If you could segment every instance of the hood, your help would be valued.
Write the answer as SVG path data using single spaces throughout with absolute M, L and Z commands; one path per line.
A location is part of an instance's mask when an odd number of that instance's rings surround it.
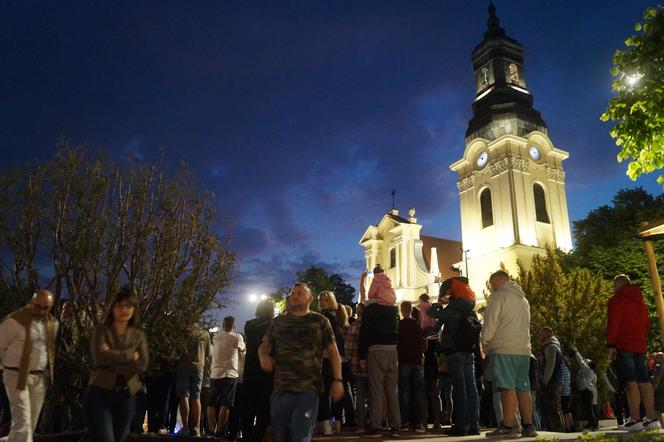
M 632 300 L 641 301 L 643 300 L 643 296 L 639 287 L 635 285 L 629 285 L 620 289 L 617 294 L 619 296 L 623 296 Z
M 513 281 L 509 281 L 504 285 L 502 289 L 507 290 L 521 297 L 525 298 L 526 296 L 524 292 L 520 286 L 515 282 Z
M 557 337 L 553 336 L 552 337 L 546 340 L 543 344 L 544 345 L 551 344 L 555 345 L 560 348 L 561 348 L 561 345 Z

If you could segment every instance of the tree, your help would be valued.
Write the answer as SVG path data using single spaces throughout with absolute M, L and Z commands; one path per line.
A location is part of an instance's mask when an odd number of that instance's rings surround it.
M 643 288 L 644 298 L 650 309 L 651 329 L 649 344 L 654 349 L 659 347 L 661 340 L 658 329 L 654 324 L 658 322 L 653 294 L 652 282 L 648 268 L 642 240 L 635 236 L 641 222 L 664 218 L 664 194 L 654 197 L 640 187 L 633 189 L 625 189 L 618 191 L 612 201 L 612 205 L 605 205 L 593 210 L 583 219 L 574 222 L 574 228 L 576 247 L 572 253 L 562 258 L 563 266 L 568 270 L 577 267 L 583 267 L 610 282 L 616 274 L 627 274 L 633 282 Z M 664 241 L 654 242 L 655 252 L 659 262 L 664 258 Z M 660 278 L 664 278 L 664 266 L 660 266 Z
M 168 365 L 177 360 L 184 346 L 182 330 L 191 324 L 198 323 L 211 307 L 222 305 L 219 293 L 228 285 L 235 266 L 235 255 L 228 250 L 229 239 L 215 234 L 216 213 L 211 203 L 211 194 L 200 190 L 192 173 L 183 165 L 174 174 L 163 164 L 137 163 L 129 159 L 118 165 L 101 154 L 90 154 L 82 147 L 74 148 L 67 140 L 61 140 L 55 158 L 42 164 L 22 166 L 0 179 L 0 288 L 20 298 L 39 285 L 51 288 L 57 301 L 66 295 L 71 302 L 72 315 L 68 327 L 77 338 L 75 348 L 68 349 L 79 366 L 87 367 L 87 340 L 93 327 L 102 321 L 106 304 L 114 292 L 123 285 L 131 286 L 138 298 L 137 312 L 148 337 L 152 360 L 157 363 Z
M 612 87 L 617 96 L 611 99 L 608 107 L 601 117 L 602 121 L 612 120 L 616 123 L 610 133 L 621 150 L 617 157 L 618 161 L 629 160 L 627 175 L 633 180 L 644 173 L 650 173 L 664 166 L 664 6 L 649 7 L 643 15 L 643 23 L 637 23 L 635 27 L 637 34 L 625 40 L 626 49 L 616 51 L 613 57 L 612 75 L 616 77 Z M 660 175 L 657 180 L 660 184 L 664 183 L 664 177 Z
M 550 326 L 560 341 L 564 352 L 572 346 L 576 345 L 583 356 L 594 360 L 598 365 L 597 373 L 603 373 L 608 363 L 605 341 L 605 335 L 607 302 L 612 293 L 612 286 L 610 282 L 586 269 L 578 268 L 564 270 L 560 262 L 560 254 L 548 248 L 545 256 L 539 255 L 534 256 L 528 271 L 519 263 L 520 270 L 517 280 L 525 292 L 531 308 L 531 336 L 536 337 L 539 329 L 546 325 Z M 533 338 L 534 353 L 538 351 L 539 343 Z
M 295 272 L 298 281 L 307 283 L 314 298 L 310 308 L 315 311 L 318 309 L 317 304 L 317 295 L 323 291 L 333 291 L 339 304 L 352 305 L 355 294 L 355 288 L 343 280 L 342 276 L 336 273 L 329 275 L 323 267 L 311 266 L 309 268 Z M 278 306 L 288 293 L 289 289 L 283 287 L 270 294 L 277 302 Z

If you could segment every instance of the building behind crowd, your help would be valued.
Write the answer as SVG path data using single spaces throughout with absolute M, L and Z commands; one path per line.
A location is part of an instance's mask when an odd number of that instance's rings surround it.
M 472 51 L 471 58 L 477 93 L 472 104 L 473 115 L 468 124 L 463 157 L 449 167 L 456 173 L 460 204 L 462 244 L 445 239 L 443 258 L 436 246 L 435 253 L 418 234 L 422 226 L 415 223 L 414 211 L 409 219 L 400 218 L 396 210 L 389 211 L 377 226 L 370 226 L 360 241 L 365 250 L 367 270 L 377 263 L 384 265 L 402 299 L 412 299 L 424 288 L 431 294 L 437 292 L 436 278 L 450 277 L 449 269 L 452 265 L 469 277 L 471 286 L 481 303 L 489 275 L 503 264 L 510 273 L 517 274 L 517 260 L 528 266 L 533 256 L 545 253 L 545 246 L 570 251 L 572 243 L 565 187 L 565 174 L 562 163 L 569 157 L 569 153 L 555 146 L 549 136 L 547 127 L 540 113 L 533 106 L 533 94 L 527 89 L 523 47 L 515 40 L 507 36 L 491 6 L 484 39 Z M 430 255 L 438 258 L 425 263 L 424 254 L 428 250 Z

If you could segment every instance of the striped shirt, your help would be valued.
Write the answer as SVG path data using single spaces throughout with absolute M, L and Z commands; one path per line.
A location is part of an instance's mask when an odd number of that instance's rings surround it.
M 561 364 L 561 387 L 560 391 L 562 396 L 571 396 L 572 392 L 571 387 L 571 374 L 564 360 Z

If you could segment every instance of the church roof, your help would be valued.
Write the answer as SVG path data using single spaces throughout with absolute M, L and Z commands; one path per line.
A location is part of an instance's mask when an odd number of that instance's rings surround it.
M 401 223 L 410 224 L 410 221 L 397 215 L 392 214 L 388 212 L 385 215 L 390 218 L 397 222 Z
M 431 248 L 435 246 L 438 258 L 438 264 L 443 280 L 455 276 L 459 276 L 458 272 L 454 272 L 449 267 L 462 260 L 462 242 L 454 240 L 422 235 L 420 237 L 423 243 L 423 255 L 427 268 L 430 269 L 431 257 Z

